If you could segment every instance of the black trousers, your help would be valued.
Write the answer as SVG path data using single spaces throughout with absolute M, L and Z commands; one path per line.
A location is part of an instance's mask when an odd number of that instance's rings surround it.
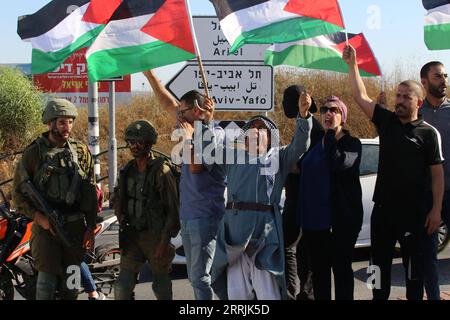
M 311 264 L 313 287 L 315 300 L 331 300 L 331 271 L 333 271 L 335 286 L 335 300 L 354 300 L 354 276 L 352 266 L 354 248 L 360 229 L 357 224 L 355 228 L 353 225 L 334 227 L 333 232 L 329 229 L 316 231 L 310 231 L 304 230 L 303 234 L 306 248 Z
M 288 300 L 296 300 L 298 294 L 300 289 L 300 286 L 298 272 L 298 259 L 297 255 L 299 252 L 297 249 L 301 234 L 300 230 L 295 230 L 285 229 L 284 235 L 285 239 L 285 272 L 287 292 Z
M 302 236 L 308 253 L 311 264 L 312 277 L 314 296 L 314 300 L 331 300 L 331 266 L 332 262 L 331 249 L 331 233 L 329 229 L 324 230 L 315 231 L 307 230 L 303 230 Z
M 405 271 L 406 291 L 406 296 L 408 300 L 423 300 L 423 281 L 424 269 L 423 244 L 425 233 L 424 223 L 425 219 L 425 214 L 419 207 L 407 209 L 393 206 L 383 206 L 375 203 L 371 218 L 371 254 L 372 252 L 371 264 L 379 268 L 380 272 L 379 286 L 373 288 L 373 300 L 387 300 L 390 294 L 392 261 L 396 242 L 400 242 L 403 266 Z M 375 274 L 375 285 L 377 279 Z
M 298 243 L 297 250 L 297 271 L 300 282 L 300 291 L 297 296 L 297 300 L 314 300 L 313 284 L 312 277 L 312 267 L 311 258 L 304 237 L 301 237 Z
M 354 225 L 341 225 L 333 227 L 331 238 L 332 262 L 332 267 L 334 276 L 335 296 L 335 300 L 354 300 L 354 275 L 352 267 L 354 249 L 361 227 L 361 223 L 357 223 Z

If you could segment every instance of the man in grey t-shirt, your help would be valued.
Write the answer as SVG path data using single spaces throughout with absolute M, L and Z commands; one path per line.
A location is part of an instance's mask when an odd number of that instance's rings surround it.
M 443 154 L 445 161 L 443 165 L 445 181 L 445 191 L 441 215 L 444 222 L 450 227 L 450 163 L 448 162 L 450 158 L 450 100 L 447 96 L 448 79 L 448 75 L 443 64 L 437 61 L 432 61 L 423 66 L 420 74 L 422 83 L 426 90 L 426 98 L 419 111 L 422 115 L 425 121 L 438 130 L 440 134 Z M 436 232 L 425 239 L 425 247 L 424 254 L 425 262 L 424 283 L 428 300 L 440 300 L 437 252 L 438 240 Z M 430 207 L 432 202 L 431 195 L 428 195 Z

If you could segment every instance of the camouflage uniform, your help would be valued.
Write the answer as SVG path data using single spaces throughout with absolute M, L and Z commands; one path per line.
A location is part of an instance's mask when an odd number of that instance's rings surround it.
M 118 186 L 115 191 L 115 204 L 116 216 L 125 218 L 121 228 L 119 238 L 122 251 L 119 277 L 115 286 L 115 299 L 120 300 L 126 300 L 132 298 L 137 276 L 144 263 L 148 261 L 153 277 L 153 290 L 157 299 L 166 300 L 172 299 L 172 285 L 169 275 L 171 268 L 171 264 L 175 254 L 174 246 L 170 244 L 171 237 L 175 237 L 179 231 L 179 211 L 177 181 L 167 162 L 161 157 L 155 158 L 151 152 L 151 156 L 144 171 L 139 173 L 135 159 L 131 161 L 120 171 Z M 125 134 L 127 140 L 131 137 L 141 138 L 141 136 L 133 136 L 129 129 L 137 127 L 148 133 L 149 129 L 153 129 L 150 134 L 155 136 L 151 141 L 153 145 L 156 141 L 156 133 L 149 122 L 141 120 L 130 125 Z M 156 249 L 160 243 L 166 246 L 166 255 L 158 260 L 154 257 Z
M 60 279 L 60 298 L 65 299 L 76 299 L 77 295 L 76 290 L 68 290 L 65 285 L 67 276 L 72 275 L 65 273 L 68 266 L 79 266 L 83 259 L 85 252 L 83 248 L 83 242 L 86 226 L 95 227 L 97 213 L 93 158 L 86 145 L 78 141 L 69 138 L 62 147 L 53 146 L 49 139 L 49 132 L 45 132 L 26 148 L 18 165 L 15 172 L 13 190 L 12 194 L 14 203 L 18 211 L 34 219 L 36 210 L 24 197 L 19 190 L 20 184 L 29 179 L 48 202 L 52 208 L 56 209 L 64 216 L 65 228 L 73 243 L 73 248 L 66 247 L 58 237 L 51 234 L 50 230 L 45 230 L 35 222 L 32 227 L 31 248 L 36 269 L 40 272 L 52 275 Z M 56 106 L 62 105 L 67 106 L 67 100 L 54 99 L 47 106 L 56 101 Z M 67 195 L 70 191 L 75 197 L 67 201 Z M 69 167 L 75 163 L 75 167 Z M 60 116 L 65 116 L 63 112 Z M 72 164 L 68 163 L 72 160 Z

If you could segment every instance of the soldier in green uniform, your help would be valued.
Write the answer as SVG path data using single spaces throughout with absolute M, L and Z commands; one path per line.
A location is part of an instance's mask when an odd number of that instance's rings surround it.
M 70 137 L 77 113 L 76 107 L 69 101 L 62 99 L 51 99 L 47 104 L 42 116 L 42 122 L 48 126 L 48 131 L 31 143 L 25 150 L 15 172 L 13 190 L 13 200 L 18 211 L 34 219 L 34 223 L 32 227 L 31 246 L 32 253 L 38 274 L 36 288 L 36 300 L 53 300 L 58 289 L 60 299 L 76 300 L 78 293 L 76 286 L 68 286 L 68 283 L 77 284 L 66 280 L 77 275 L 76 271 L 83 259 L 86 249 L 91 250 L 94 244 L 94 229 L 97 215 L 95 183 L 93 158 L 86 145 Z M 38 211 L 20 191 L 21 183 L 28 180 L 31 182 L 50 206 L 61 214 L 64 227 L 72 242 L 72 247 L 67 247 L 55 233 L 48 219 L 43 213 Z
M 137 276 L 144 263 L 148 260 L 153 277 L 153 283 L 152 288 L 158 300 L 172 300 L 172 284 L 169 275 L 175 252 L 174 248 L 170 243 L 170 238 L 176 236 L 180 229 L 179 218 L 179 207 L 177 182 L 170 166 L 163 157 L 155 157 L 152 152 L 152 146 L 157 142 L 157 133 L 151 123 L 145 120 L 139 120 L 129 125 L 125 132 L 125 139 L 134 158 L 120 172 L 118 186 L 115 191 L 115 211 L 121 226 L 119 237 L 120 245 L 122 251 L 119 277 L 116 282 L 114 290 L 116 300 L 128 300 L 132 298 Z

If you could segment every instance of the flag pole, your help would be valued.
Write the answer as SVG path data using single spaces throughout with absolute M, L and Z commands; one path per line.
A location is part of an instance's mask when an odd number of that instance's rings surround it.
M 345 26 L 344 17 L 342 13 L 341 7 L 340 7 L 339 3 L 337 3 L 339 10 L 342 20 L 343 25 L 344 27 L 344 31 L 346 40 L 346 44 L 347 46 L 349 45 L 348 36 L 347 30 Z
M 381 86 L 381 92 L 384 92 L 385 90 L 385 79 L 384 74 L 381 68 L 381 66 L 377 58 L 375 56 L 375 59 L 380 70 L 381 76 L 380 74 Z M 369 46 L 370 48 L 370 45 Z
M 190 9 L 189 0 L 185 0 L 186 7 L 189 19 L 192 34 L 194 45 L 195 51 L 197 58 L 198 63 L 203 85 L 204 85 L 205 95 L 209 98 L 210 96 L 208 88 L 208 84 L 206 78 L 205 72 L 204 70 L 200 52 L 197 39 L 192 17 Z

